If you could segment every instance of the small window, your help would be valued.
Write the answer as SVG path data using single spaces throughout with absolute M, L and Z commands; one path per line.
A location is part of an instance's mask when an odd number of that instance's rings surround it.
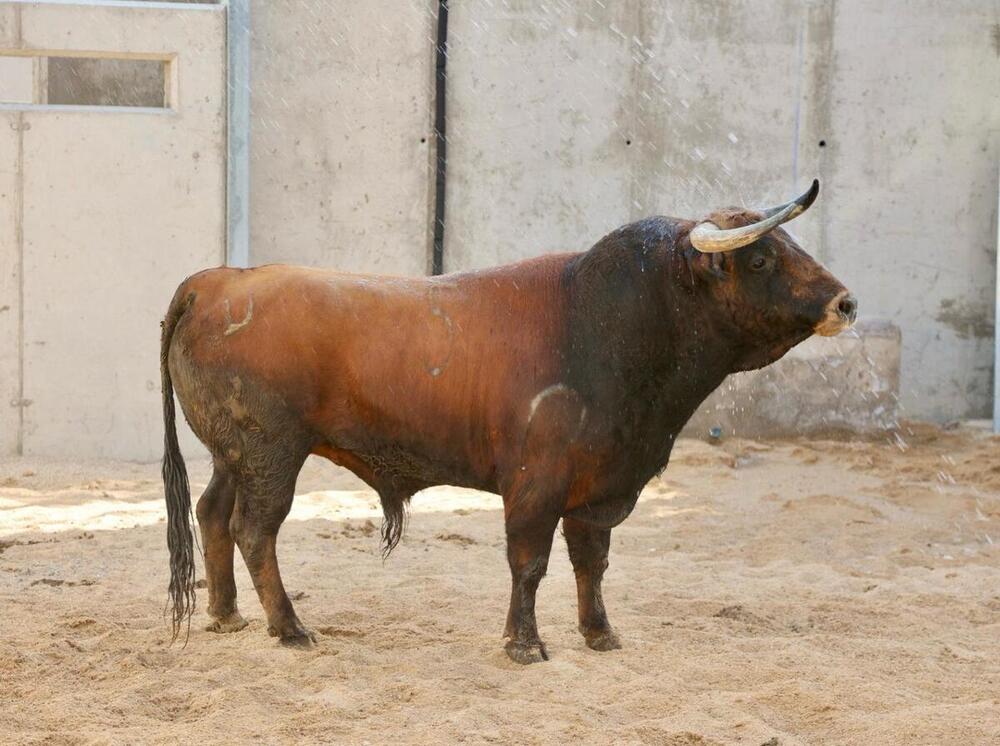
M 54 105 L 77 105 L 161 108 L 166 107 L 166 64 L 161 60 L 66 57 L 49 57 L 47 75 L 47 103 Z
M 150 57 L 132 58 L 50 52 L 16 53 L 0 51 L 0 104 L 16 105 L 73 107 L 170 108 L 170 59 Z

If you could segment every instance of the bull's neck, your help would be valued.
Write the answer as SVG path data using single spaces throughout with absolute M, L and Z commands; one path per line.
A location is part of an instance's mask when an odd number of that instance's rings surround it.
M 567 372 L 569 380 L 614 427 L 625 427 L 621 435 L 635 447 L 648 452 L 650 461 L 665 460 L 677 434 L 704 399 L 734 370 L 735 353 L 730 342 L 713 327 L 711 309 L 707 308 L 684 256 L 674 249 L 674 241 L 660 239 L 649 251 L 628 241 L 603 243 L 579 257 L 569 271 L 568 358 Z

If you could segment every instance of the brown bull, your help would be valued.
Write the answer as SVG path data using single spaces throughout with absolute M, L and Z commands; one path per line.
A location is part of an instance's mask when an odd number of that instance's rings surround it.
M 214 456 L 214 475 L 196 509 L 204 547 L 212 631 L 226 632 L 243 628 L 233 576 L 234 543 L 239 547 L 268 618 L 269 632 L 287 642 L 308 643 L 313 637 L 298 619 L 282 584 L 275 553 L 277 533 L 291 506 L 297 475 L 309 454 L 320 455 L 353 471 L 379 493 L 384 513 L 383 536 L 386 553 L 401 539 L 405 507 L 415 491 L 445 483 L 494 492 L 503 496 L 512 593 L 506 624 L 507 652 L 518 663 L 547 658 L 535 624 L 535 596 L 560 518 L 577 582 L 580 629 L 591 649 L 619 648 L 600 595 L 612 528 L 629 515 L 643 486 L 666 465 L 676 436 L 697 407 L 730 373 L 765 366 L 814 333 L 833 335 L 853 322 L 856 304 L 845 288 L 777 226 L 807 209 L 819 192 L 816 184 L 792 203 L 764 211 L 720 210 L 701 222 L 658 217 L 621 227 L 583 253 L 553 255 L 479 272 L 413 279 L 366 276 L 283 266 L 203 271 L 182 283 L 163 324 L 161 359 L 166 430 L 164 458 L 174 635 L 193 609 L 194 563 L 187 478 L 175 435 L 173 389 L 194 432 Z

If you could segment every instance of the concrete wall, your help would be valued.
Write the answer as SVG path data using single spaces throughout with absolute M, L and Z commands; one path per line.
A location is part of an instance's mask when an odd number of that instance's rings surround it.
M 556 250 L 586 249 L 607 230 L 654 213 L 696 217 L 721 204 L 761 204 L 788 199 L 818 174 L 825 184 L 818 205 L 792 226 L 804 244 L 859 294 L 863 318 L 889 320 L 902 329 L 901 393 L 905 414 L 940 419 L 986 415 L 990 399 L 997 162 L 1000 148 L 1000 30 L 992 4 L 967 0 L 942 4 L 921 0 L 742 0 L 735 2 L 452 0 L 448 92 L 450 134 L 445 262 L 448 270 L 480 267 Z M 0 46 L 9 49 L 92 50 L 179 54 L 179 106 L 169 115 L 0 107 L 0 450 L 155 458 L 160 437 L 155 328 L 174 286 L 187 272 L 223 261 L 225 69 L 223 8 L 0 3 Z M 435 0 L 326 4 L 309 0 L 257 0 L 252 6 L 251 258 L 387 273 L 423 274 L 429 266 L 433 188 L 433 79 Z M 800 373 L 774 372 L 733 382 L 706 405 L 708 419 L 746 430 L 746 421 L 719 418 L 720 406 L 734 412 Z M 787 364 L 827 366 L 831 349 L 811 346 Z M 852 360 L 871 346 L 895 344 L 877 334 L 840 351 Z
M 456 3 L 452 8 L 453 39 L 449 65 L 449 124 L 451 136 L 445 261 L 448 269 L 473 268 L 556 250 L 583 250 L 620 224 L 653 214 L 689 216 L 741 199 L 785 200 L 796 186 L 791 173 L 796 115 L 798 21 L 786 1 L 727 4 L 694 2 L 580 4 L 580 10 L 556 12 L 553 6 L 529 2 L 495 3 L 485 1 Z
M 870 314 L 896 320 L 903 332 L 902 401 L 908 413 L 941 420 L 990 414 L 996 241 L 997 167 L 1000 156 L 1000 18 L 996 4 L 965 0 L 943 3 L 919 0 L 899 4 L 857 0 L 838 3 L 833 25 L 832 75 L 827 82 L 830 102 L 823 130 L 830 144 L 822 170 L 829 184 L 823 248 L 832 269 L 849 277 Z
M 430 199 L 433 192 L 430 153 L 432 138 L 433 1 L 427 0 L 379 0 L 336 4 L 336 11 L 314 0 L 257 0 L 252 3 L 252 94 L 250 231 L 251 263 L 285 262 L 384 273 L 424 274 L 428 268 Z
M 473 268 L 556 250 L 585 249 L 613 227 L 651 213 L 696 217 L 721 204 L 773 204 L 800 192 L 815 174 L 825 183 L 818 205 L 791 227 L 807 247 L 858 293 L 863 317 L 887 319 L 901 327 L 903 344 L 901 391 L 904 414 L 939 419 L 986 415 L 990 407 L 997 164 L 1000 153 L 1000 27 L 992 4 L 968 0 L 946 3 L 874 0 L 758 0 L 728 3 L 678 2 L 550 3 L 461 0 L 451 4 L 452 51 L 449 61 L 449 171 L 445 260 L 447 269 Z
M 174 55 L 171 65 L 178 80 L 172 110 L 124 110 L 101 107 L 2 107 L 0 116 L 0 294 L 0 326 L 0 448 L 6 453 L 154 459 L 160 451 L 159 323 L 176 286 L 189 273 L 224 260 L 225 212 L 225 17 L 222 8 L 171 9 L 73 5 L 0 3 L 0 41 L 6 49 L 60 52 L 95 51 L 111 55 Z

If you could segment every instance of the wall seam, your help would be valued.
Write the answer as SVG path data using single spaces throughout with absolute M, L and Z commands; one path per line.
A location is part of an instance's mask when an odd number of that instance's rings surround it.
M 630 222 L 647 217 L 643 213 L 647 208 L 640 199 L 644 200 L 652 190 L 647 183 L 641 155 L 645 142 L 644 138 L 649 137 L 649 130 L 643 126 L 639 100 L 644 86 L 644 71 L 641 63 L 633 59 L 636 53 L 634 39 L 645 45 L 647 23 L 643 3 L 636 3 L 632 23 L 630 38 L 625 37 L 623 41 L 630 63 L 628 78 L 628 89 L 625 97 L 626 115 L 623 119 L 626 129 L 624 133 L 619 130 L 619 147 L 624 147 L 625 151 L 624 155 L 629 177 L 627 214 Z
M 250 231 L 249 218 L 251 181 L 250 177 L 251 95 L 250 81 L 251 73 L 250 39 L 252 19 L 249 0 L 231 0 L 226 7 L 226 40 L 223 63 L 226 77 L 225 94 L 226 138 L 225 255 L 223 260 L 228 266 L 245 267 L 250 266 Z
M 828 20 L 829 35 L 822 55 L 824 68 L 828 73 L 819 80 L 816 87 L 817 97 L 817 124 L 821 125 L 824 139 L 829 136 L 829 142 L 819 155 L 817 169 L 827 192 L 825 199 L 820 200 L 819 244 L 817 248 L 817 257 L 823 262 L 829 261 L 829 223 L 831 192 L 836 193 L 831 177 L 833 166 L 831 162 L 836 154 L 838 145 L 834 133 L 830 132 L 832 121 L 833 90 L 836 76 L 836 26 L 837 4 L 836 0 L 831 0 L 828 6 L 824 5 L 824 12 L 829 13 Z
M 18 307 L 17 342 L 18 366 L 18 383 L 16 403 L 18 411 L 18 420 L 16 440 L 16 455 L 24 456 L 25 418 L 25 289 L 24 209 L 24 146 L 25 112 L 18 112 L 16 116 L 17 142 L 15 189 L 15 241 L 17 248 Z M 23 48 L 23 30 L 22 7 L 16 7 L 15 11 L 16 44 L 18 48 Z

